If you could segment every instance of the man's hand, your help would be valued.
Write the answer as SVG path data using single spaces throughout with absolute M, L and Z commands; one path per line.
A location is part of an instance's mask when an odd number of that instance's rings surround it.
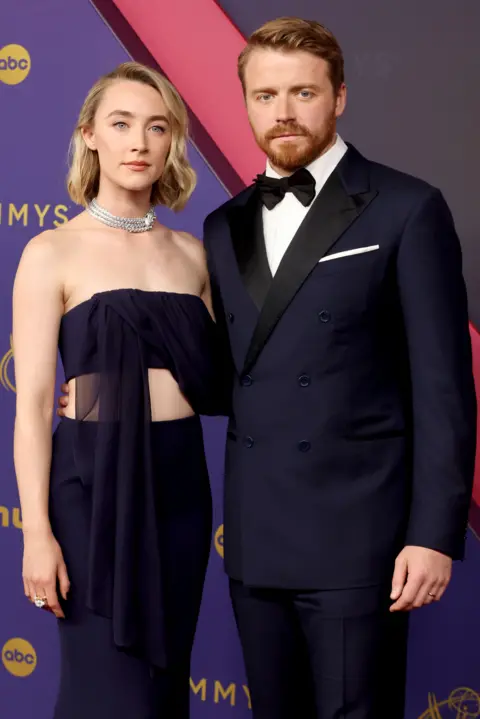
M 439 600 L 443 595 L 450 581 L 452 568 L 452 559 L 438 551 L 416 546 L 406 546 L 397 557 L 393 576 L 391 598 L 394 602 L 389 611 L 408 611 Z
M 69 403 L 69 389 L 68 384 L 61 384 L 61 392 L 63 393 L 58 399 L 58 406 L 56 412 L 58 416 L 65 417 L 65 409 Z

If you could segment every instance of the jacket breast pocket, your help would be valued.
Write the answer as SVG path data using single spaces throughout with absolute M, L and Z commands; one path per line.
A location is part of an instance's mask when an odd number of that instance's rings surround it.
M 315 276 L 322 277 L 347 272 L 371 272 L 375 266 L 382 262 L 383 254 L 381 249 L 361 252 L 357 254 L 352 254 L 344 255 L 339 252 L 332 252 L 332 259 L 327 255 L 319 260 L 313 272 Z
M 351 255 L 325 262 L 318 262 L 308 281 L 309 301 L 313 301 L 319 313 L 324 313 L 319 317 L 323 321 L 324 317 L 331 318 L 330 328 L 334 331 L 343 331 L 358 328 L 368 319 L 374 289 L 382 275 L 382 264 L 378 251 L 357 255 Z

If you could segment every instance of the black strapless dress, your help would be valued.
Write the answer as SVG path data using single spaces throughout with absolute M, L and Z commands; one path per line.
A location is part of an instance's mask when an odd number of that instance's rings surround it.
M 54 719 L 181 719 L 188 717 L 190 658 L 210 548 L 212 517 L 210 490 L 199 414 L 223 414 L 226 402 L 221 390 L 222 359 L 217 328 L 201 299 L 195 295 L 122 289 L 98 293 L 62 317 L 59 345 L 67 382 L 75 377 L 76 419 L 62 419 L 54 433 L 50 485 L 50 514 L 53 531 L 63 551 L 71 583 L 70 595 L 63 605 L 67 619 L 59 620 L 61 656 L 60 686 Z M 188 418 L 158 422 L 152 421 L 148 369 L 169 369 L 196 414 Z

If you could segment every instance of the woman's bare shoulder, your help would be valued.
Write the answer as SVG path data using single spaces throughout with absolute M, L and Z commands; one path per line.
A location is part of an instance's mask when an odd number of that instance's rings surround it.
M 82 234 L 83 222 L 79 220 L 81 215 L 74 218 L 68 222 L 54 229 L 48 229 L 31 238 L 24 247 L 20 263 L 22 267 L 28 266 L 38 270 L 44 270 L 51 274 L 54 270 L 58 269 L 78 246 L 78 240 Z
M 48 292 L 53 291 L 60 286 L 62 264 L 56 235 L 54 230 L 46 230 L 30 239 L 24 247 L 16 273 L 14 284 L 14 301 L 18 302 L 20 297 L 25 297 L 30 295 L 39 288 L 48 289 Z
M 30 239 L 25 246 L 22 255 L 22 260 L 25 261 L 38 263 L 45 262 L 51 262 L 58 255 L 58 241 L 56 231 L 50 229 L 44 231 Z
M 62 253 L 67 249 L 69 242 L 77 239 L 87 227 L 83 217 L 85 213 L 82 213 L 67 222 L 54 229 L 49 229 L 44 231 L 30 239 L 24 249 L 30 253 L 35 253 L 39 255 L 50 253 Z
M 193 235 L 187 232 L 179 231 L 175 231 L 173 234 L 177 243 L 181 249 L 188 253 L 192 259 L 196 260 L 203 265 L 206 261 L 206 253 L 202 242 Z

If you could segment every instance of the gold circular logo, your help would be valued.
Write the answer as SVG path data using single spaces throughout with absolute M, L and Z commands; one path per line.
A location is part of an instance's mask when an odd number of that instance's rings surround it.
M 5 643 L 2 652 L 2 660 L 5 667 L 13 676 L 24 678 L 32 674 L 36 667 L 37 663 L 37 657 L 34 647 L 27 641 L 20 638 L 12 638 Z
M 10 348 L 8 352 L 4 355 L 0 362 L 0 381 L 4 388 L 11 391 L 16 392 L 15 387 L 10 379 L 9 374 L 9 366 L 14 354 L 13 349 L 12 336 L 10 336 Z
M 215 534 L 215 538 L 214 539 L 215 543 L 215 547 L 219 555 L 223 558 L 224 556 L 224 524 L 220 525 Z
M 480 715 L 480 696 L 473 690 L 466 687 L 461 687 L 452 691 L 448 699 L 439 702 L 433 693 L 429 693 L 428 698 L 428 708 L 418 719 L 460 719 L 477 719 Z
M 15 44 L 9 44 L 0 49 L 0 81 L 8 85 L 16 85 L 24 81 L 30 72 L 31 64 L 31 59 L 27 50 L 22 46 Z

